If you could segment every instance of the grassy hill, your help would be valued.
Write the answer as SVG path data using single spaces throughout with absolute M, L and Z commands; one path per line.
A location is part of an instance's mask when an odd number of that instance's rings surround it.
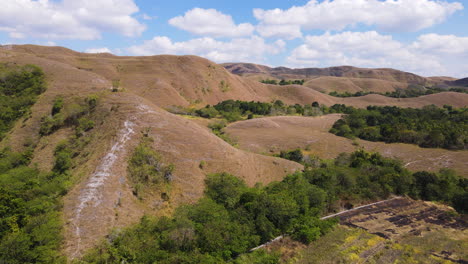
M 287 175 L 303 169 L 303 165 L 246 148 L 241 137 L 239 149 L 224 141 L 199 122 L 167 112 L 165 108 L 172 106 L 199 107 L 231 99 L 269 102 L 279 99 L 289 104 L 310 104 L 316 101 L 324 105 L 344 104 L 363 108 L 372 105 L 392 105 L 404 107 L 422 107 L 429 104 L 440 106 L 448 104 L 458 107 L 467 106 L 468 94 L 447 92 L 413 98 L 397 99 L 374 94 L 351 98 L 338 98 L 324 94 L 307 86 L 291 85 L 284 86 L 268 85 L 233 74 L 222 66 L 197 56 L 170 56 L 124 57 L 107 54 L 86 54 L 59 47 L 21 45 L 17 46 L 0 46 L 0 58 L 3 63 L 20 66 L 34 64 L 42 70 L 47 89 L 37 96 L 28 113 L 20 116 L 16 122 L 12 122 L 0 143 L 0 150 L 8 147 L 16 152 L 26 153 L 28 162 L 21 164 L 38 171 L 38 175 L 51 175 L 65 179 L 59 191 L 47 186 L 47 176 L 38 179 L 37 183 L 54 197 L 54 209 L 59 224 L 64 226 L 63 252 L 70 258 L 80 257 L 87 250 L 98 244 L 112 231 L 138 222 L 143 215 L 162 216 L 171 214 L 177 206 L 196 202 L 204 194 L 206 174 L 225 172 L 235 175 L 251 187 L 257 183 L 266 184 L 283 179 Z M 299 76 L 304 73 L 324 75 L 308 81 L 309 85 L 323 86 L 319 79 L 325 78 L 325 85 L 333 79 L 337 84 L 356 89 L 393 89 L 403 83 L 421 83 L 427 80 L 416 75 L 388 69 L 366 70 L 350 67 L 337 67 L 324 70 L 303 70 L 288 76 Z M 149 153 L 140 154 L 144 164 L 164 174 L 166 181 L 141 187 L 130 180 L 132 171 L 127 166 L 141 142 L 145 142 Z M 349 140 L 338 138 L 344 142 L 332 149 L 329 153 L 342 152 L 351 148 Z M 271 75 L 264 66 L 247 65 L 254 70 Z M 292 132 L 288 138 L 278 135 L 278 141 L 292 142 L 296 136 Z M 422 159 L 427 159 L 435 152 L 427 153 L 416 148 Z M 265 122 L 267 126 L 277 121 L 257 119 L 245 123 Z M 386 152 L 385 148 L 362 141 L 362 144 Z M 287 69 L 279 68 L 275 74 L 289 74 Z M 465 170 L 454 158 L 454 168 Z M 260 148 L 265 148 L 261 139 L 254 139 Z M 228 133 L 234 130 L 236 123 L 226 129 Z M 138 195 L 140 187 L 146 191 L 146 195 Z M 294 122 L 293 118 L 285 118 L 284 122 Z M 340 79 L 342 75 L 347 78 L 343 85 Z M 241 129 L 244 133 L 250 131 L 248 126 Z M 319 126 L 327 126 L 327 122 L 320 122 Z M 405 146 L 395 153 L 406 151 Z M 403 160 L 413 161 L 402 155 Z M 272 127 L 265 127 L 275 133 Z M 427 160 L 420 165 L 426 166 Z

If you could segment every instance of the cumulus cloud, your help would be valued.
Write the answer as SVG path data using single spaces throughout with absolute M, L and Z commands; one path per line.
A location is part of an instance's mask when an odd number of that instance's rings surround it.
M 247 23 L 236 25 L 231 16 L 222 13 L 214 9 L 207 9 L 195 8 L 188 11 L 182 16 L 175 17 L 169 20 L 169 24 L 178 28 L 197 35 L 216 37 L 237 37 L 250 36 L 254 30 L 254 28 L 251 24 Z
M 374 31 L 367 32 L 344 32 L 337 34 L 326 33 L 319 36 L 306 36 L 303 44 L 293 50 L 287 60 L 290 65 L 296 67 L 322 67 L 327 66 L 350 65 L 361 67 L 388 67 L 418 73 L 426 76 L 435 75 L 452 75 L 456 77 L 462 77 L 468 73 L 468 65 L 464 64 L 464 58 L 468 58 L 468 38 L 445 35 L 429 34 L 420 36 L 417 40 L 409 44 L 405 44 L 393 39 L 391 35 L 382 35 Z
M 453 35 L 424 34 L 426 35 L 420 35 L 417 41 L 413 43 L 412 47 L 413 49 L 428 53 L 435 53 L 441 55 L 455 55 L 459 57 L 464 57 L 468 56 L 468 37 L 460 37 Z
M 181 42 L 173 42 L 170 38 L 163 36 L 158 36 L 146 41 L 141 45 L 133 46 L 127 49 L 130 54 L 137 55 L 147 55 L 168 54 L 185 55 L 183 54 L 198 55 L 210 59 L 217 62 L 244 61 L 264 61 L 265 54 L 277 54 L 283 50 L 285 45 L 283 41 L 279 40 L 273 43 L 267 43 L 261 38 L 257 36 L 253 36 L 249 38 L 239 38 L 228 41 L 219 41 L 208 37 L 193 39 Z
M 57 1 L 41 0 L 37 1 L 29 0 L 3 0 L 0 12 L 0 31 L 4 31 L 8 32 L 11 38 L 20 38 L 31 37 L 53 39 L 72 39 L 91 40 L 101 38 L 101 32 L 112 32 L 131 37 L 140 35 L 145 30 L 145 26 L 140 23 L 131 15 L 139 11 L 133 0 L 67 0 Z
M 86 53 L 112 53 L 112 52 L 109 48 L 105 47 L 101 48 L 90 48 L 85 50 Z
M 300 36 L 297 32 L 299 28 L 309 30 L 317 29 L 322 30 L 342 30 L 348 27 L 363 24 L 370 26 L 375 26 L 380 29 L 388 31 L 417 31 L 442 22 L 449 16 L 455 12 L 463 9 L 463 4 L 456 2 L 451 3 L 444 1 L 422 0 L 387 0 L 383 1 L 375 0 L 358 0 L 354 1 L 344 0 L 326 0 L 322 2 L 316 0 L 312 0 L 303 6 L 294 6 L 286 10 L 278 9 L 267 10 L 259 9 L 254 9 L 254 15 L 260 22 L 257 30 L 261 36 L 268 37 L 277 36 L 282 37 L 286 34 L 288 38 L 294 38 Z M 284 29 L 288 27 L 292 29 L 289 35 Z

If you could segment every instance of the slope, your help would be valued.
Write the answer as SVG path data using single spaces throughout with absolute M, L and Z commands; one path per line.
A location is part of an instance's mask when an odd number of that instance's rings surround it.
M 351 152 L 361 147 L 369 151 L 378 152 L 387 157 L 398 158 L 404 162 L 405 167 L 414 171 L 421 170 L 437 171 L 442 168 L 451 168 L 455 170 L 461 175 L 467 176 L 468 168 L 466 161 L 468 157 L 468 151 L 451 151 L 442 149 L 422 148 L 414 145 L 397 143 L 387 144 L 379 142 L 372 142 L 358 139 L 355 143 L 349 139 L 336 136 L 328 132 L 334 123 L 341 117 L 338 113 L 324 116 L 316 117 L 282 116 L 261 118 L 233 123 L 226 128 L 226 133 L 237 140 L 241 148 L 258 153 L 276 153 L 282 150 L 291 150 L 297 148 L 307 149 L 308 153 L 324 159 L 336 158 L 340 152 Z
M 75 75 L 60 76 L 67 86 L 82 87 L 85 78 L 94 78 L 94 83 L 88 85 L 87 90 L 106 86 L 110 89 L 114 86 L 137 95 L 145 97 L 160 107 L 164 107 L 172 105 L 198 105 L 215 104 L 220 101 L 231 99 L 263 101 L 282 100 L 288 103 L 310 103 L 316 101 L 323 104 L 330 105 L 337 103 L 345 103 L 359 107 L 363 107 L 373 104 L 380 105 L 384 104 L 420 107 L 427 104 L 463 106 L 467 104 L 468 97 L 464 95 L 442 93 L 426 97 L 404 99 L 400 100 L 377 95 L 373 95 L 356 98 L 337 98 L 323 94 L 311 88 L 296 85 L 284 86 L 266 85 L 231 74 L 221 66 L 202 58 L 193 56 L 170 56 L 166 55 L 145 57 L 120 57 L 107 54 L 90 54 L 80 53 L 57 47 L 46 47 L 26 45 L 3 47 L 1 53 L 5 60 L 14 61 L 24 57 L 23 62 L 44 60 L 49 64 L 55 62 L 71 71 L 80 71 Z M 375 85 L 373 79 L 359 78 L 352 78 L 349 82 L 358 87 L 365 90 L 375 89 L 388 90 L 399 85 L 394 80 L 412 82 L 418 82 L 419 78 L 396 70 L 391 70 L 396 72 L 395 76 L 390 74 L 385 78 L 393 80 L 383 85 L 380 79 Z M 342 70 L 340 74 L 352 76 L 360 73 L 357 67 L 343 67 L 349 71 Z M 382 69 L 362 74 L 372 76 L 391 71 L 386 69 Z M 60 75 L 61 69 L 56 68 L 49 73 Z
M 332 91 L 343 92 L 371 91 L 376 92 L 385 92 L 405 88 L 410 84 L 426 85 L 433 84 L 434 80 L 428 79 L 414 74 L 391 69 L 373 69 L 359 68 L 348 66 L 344 66 L 324 68 L 314 68 L 292 69 L 284 67 L 271 68 L 266 66 L 246 63 L 228 63 L 223 66 L 234 74 L 240 75 L 252 80 L 259 81 L 265 79 L 305 79 L 307 83 L 303 84 L 318 91 L 328 93 Z
M 99 58 L 116 59 L 109 55 L 94 55 L 96 71 L 82 65 L 90 62 L 71 51 L 52 48 L 54 52 L 18 52 L 2 49 L 0 53 L 3 61 L 21 64 L 33 63 L 41 67 L 47 75 L 48 89 L 33 107 L 31 116 L 16 124 L 13 130 L 1 144 L 8 145 L 19 151 L 31 140 L 36 146 L 33 160 L 42 170 L 49 170 L 53 165 L 55 148 L 59 142 L 73 136 L 74 130 L 65 127 L 48 136 L 39 137 L 39 130 L 42 117 L 49 115 L 54 99 L 59 95 L 68 100 L 85 97 L 91 94 L 98 94 L 100 103 L 97 112 L 102 117 L 90 134 L 90 140 L 80 156 L 75 160 L 72 172 L 75 184 L 64 201 L 64 210 L 66 242 L 63 249 L 69 257 L 77 257 L 109 233 L 111 229 L 124 226 L 139 220 L 143 214 L 168 214 L 177 204 L 194 202 L 203 194 L 205 174 L 217 172 L 230 172 L 242 178 L 250 185 L 260 182 L 265 183 L 281 179 L 286 175 L 303 167 L 296 163 L 243 151 L 235 148 L 223 141 L 207 130 L 190 121 L 164 111 L 153 103 L 166 104 L 157 97 L 165 94 L 160 90 L 144 98 L 136 94 L 145 94 L 136 87 L 113 93 L 109 90 L 114 80 L 112 67 L 104 63 L 105 59 L 101 62 Z M 175 166 L 168 201 L 157 195 L 141 202 L 132 194 L 132 190 L 126 180 L 126 161 L 141 136 L 141 131 L 147 131 L 154 140 L 153 148 L 162 155 L 164 162 Z M 78 67 L 67 64 L 71 61 L 82 64 Z M 170 58 L 177 62 L 177 57 L 164 56 L 160 59 Z M 201 160 L 206 164 L 201 169 Z M 127 85 L 125 78 L 121 85 Z M 189 103 L 178 98 L 183 103 Z

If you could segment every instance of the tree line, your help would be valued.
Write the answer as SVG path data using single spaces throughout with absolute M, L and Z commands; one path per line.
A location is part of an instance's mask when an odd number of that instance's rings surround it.
M 213 106 L 208 105 L 203 108 L 192 111 L 195 115 L 206 118 L 214 118 L 219 116 L 225 119 L 229 122 L 237 121 L 245 118 L 250 119 L 256 116 L 279 115 L 293 115 L 316 116 L 323 114 L 322 110 L 317 102 L 313 102 L 312 104 L 300 105 L 301 104 L 288 105 L 279 99 L 272 102 L 263 102 L 232 100 L 225 100 Z
M 422 109 L 404 108 L 400 108 L 392 106 L 379 107 L 375 106 L 370 106 L 365 109 L 358 109 L 341 105 L 335 105 L 331 109 L 348 114 L 341 119 L 335 122 L 330 132 L 337 135 L 350 138 L 357 137 L 367 140 L 374 141 L 383 141 L 388 143 L 399 142 L 403 143 L 416 144 L 422 147 L 426 147 L 441 148 L 463 150 L 467 149 L 468 139 L 468 108 L 455 108 L 446 105 L 442 109 L 432 105 L 423 107 Z
M 358 97 L 367 95 L 372 94 L 377 94 L 382 95 L 387 97 L 398 98 L 410 98 L 439 93 L 444 92 L 449 92 L 468 93 L 468 89 L 460 87 L 445 88 L 435 87 L 426 87 L 418 85 L 409 85 L 406 89 L 398 88 L 394 91 L 390 92 L 381 93 L 370 91 L 359 91 L 354 93 L 348 92 L 340 93 L 336 91 L 329 92 L 329 95 L 336 97 L 343 97 L 341 98 L 350 97 Z
M 279 85 L 283 86 L 284 85 L 302 85 L 306 82 L 305 81 L 304 79 L 298 80 L 288 80 L 282 79 L 279 81 L 272 79 L 264 79 L 266 80 L 262 80 L 259 82 L 266 84 Z

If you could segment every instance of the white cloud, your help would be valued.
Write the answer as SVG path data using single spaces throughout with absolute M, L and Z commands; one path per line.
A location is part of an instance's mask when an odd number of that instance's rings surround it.
M 207 37 L 194 39 L 182 42 L 173 42 L 170 38 L 163 36 L 158 36 L 146 41 L 142 45 L 132 46 L 126 50 L 133 55 L 145 55 L 168 54 L 185 55 L 185 54 L 201 56 L 217 62 L 246 61 L 264 61 L 265 54 L 277 54 L 283 50 L 285 45 L 283 41 L 279 40 L 273 43 L 267 43 L 261 38 L 257 36 L 253 36 L 249 38 L 243 38 L 233 39 L 229 41 L 220 41 Z
M 417 40 L 409 44 L 405 44 L 393 39 L 391 35 L 382 35 L 374 31 L 367 32 L 345 32 L 337 34 L 326 33 L 319 36 L 306 36 L 304 43 L 293 50 L 287 60 L 290 66 L 297 67 L 318 67 L 348 65 L 360 67 L 387 67 L 416 73 L 427 76 L 436 75 L 451 75 L 457 77 L 462 77 L 468 75 L 468 66 L 465 62 L 468 57 L 468 38 L 445 35 L 429 34 L 420 36 Z
M 302 35 L 301 29 L 299 25 L 286 24 L 282 25 L 271 25 L 261 24 L 256 27 L 257 32 L 263 37 L 272 37 L 288 39 L 300 38 Z
M 251 24 L 247 23 L 236 25 L 231 16 L 222 13 L 214 9 L 208 9 L 194 8 L 194 9 L 187 11 L 184 16 L 178 16 L 169 20 L 169 24 L 178 28 L 197 35 L 215 37 L 237 37 L 250 36 L 254 30 L 254 28 Z
M 451 3 L 444 1 L 422 0 L 387 0 L 383 1 L 375 0 L 326 0 L 320 3 L 316 0 L 312 0 L 303 6 L 294 6 L 286 10 L 278 9 L 267 10 L 259 9 L 254 9 L 254 15 L 260 22 L 257 31 L 263 36 L 267 37 L 280 36 L 284 37 L 285 33 L 290 38 L 298 37 L 297 28 L 299 27 L 306 30 L 321 29 L 319 30 L 342 30 L 348 27 L 361 23 L 370 26 L 376 26 L 380 29 L 391 31 L 415 31 L 423 29 L 442 22 L 449 16 L 455 12 L 463 9 L 463 4 L 456 2 Z M 292 29 L 290 34 L 284 31 L 285 27 Z
M 102 47 L 104 48 L 90 48 L 85 50 L 86 53 L 112 53 L 112 51 L 106 47 Z
M 22 38 L 29 37 L 53 39 L 76 39 L 89 40 L 101 38 L 101 32 L 112 32 L 131 37 L 140 35 L 145 29 L 145 26 L 141 24 L 134 18 L 131 15 L 139 11 L 133 0 L 69 0 L 56 1 L 42 0 L 34 1 L 32 0 L 2 0 L 2 5 L 0 11 L 0 31 L 4 31 L 8 32 L 11 38 Z
M 155 18 L 156 17 L 149 16 L 149 15 L 145 13 L 145 14 L 142 15 L 142 18 L 145 20 L 151 20 Z
M 436 53 L 440 55 L 454 55 L 458 56 L 467 57 L 468 55 L 468 37 L 458 37 L 454 35 L 425 34 L 420 36 L 417 41 L 413 43 L 412 48 L 418 50 L 428 53 Z

